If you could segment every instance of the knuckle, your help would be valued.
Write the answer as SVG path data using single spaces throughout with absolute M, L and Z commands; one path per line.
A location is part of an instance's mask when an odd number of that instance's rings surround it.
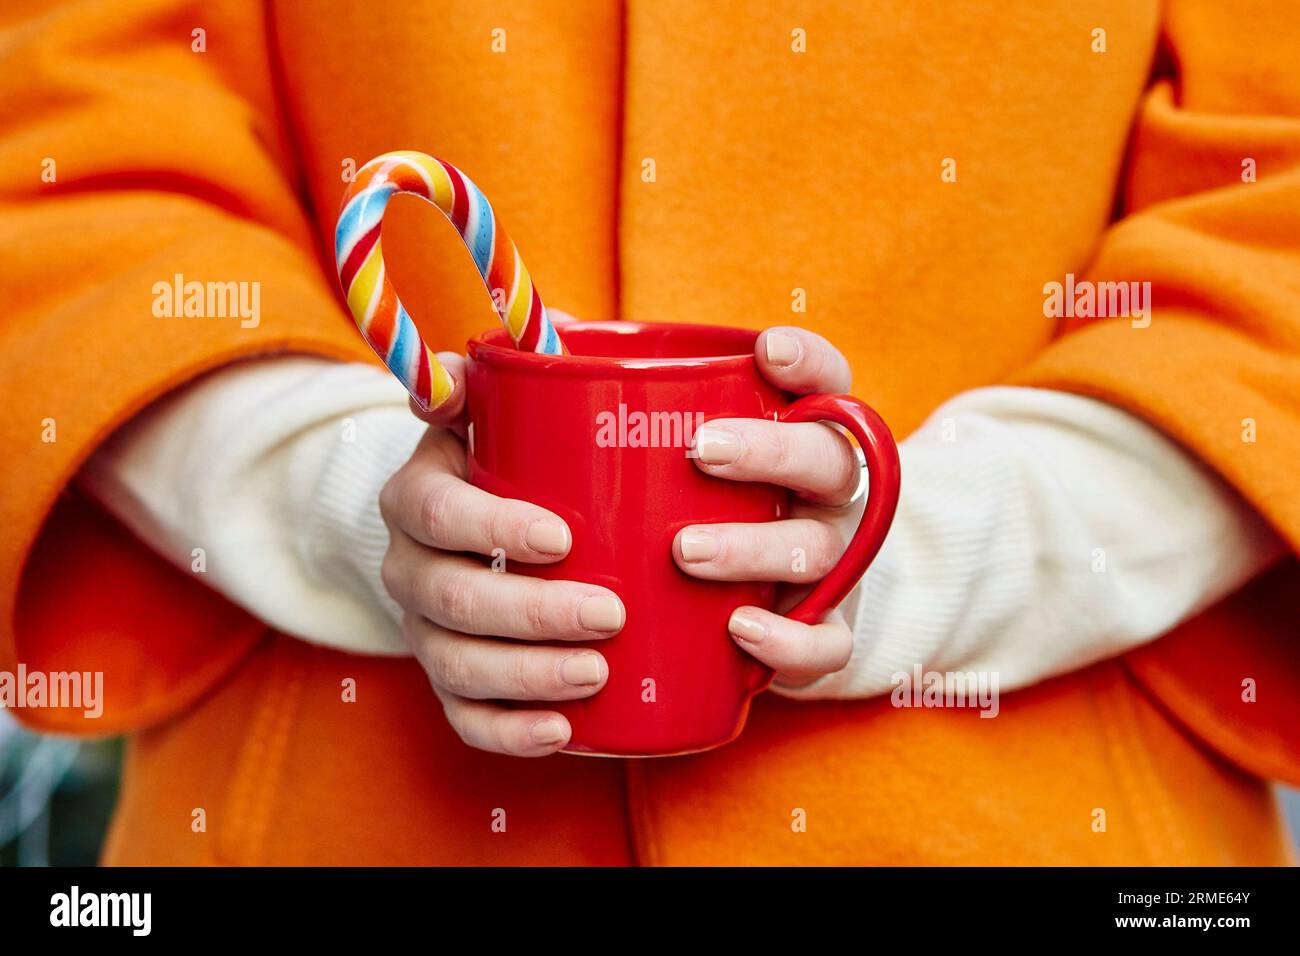
M 390 546 L 382 561 L 380 569 L 380 578 L 386 592 L 400 604 L 404 604 L 400 594 L 404 594 L 403 577 L 400 561 L 394 556 L 392 547 Z
M 793 436 L 790 428 L 782 427 L 784 423 L 774 424 L 772 447 L 772 470 L 775 475 L 782 476 L 790 474 L 791 469 L 796 460 L 796 454 L 793 444 Z
M 511 654 L 506 670 L 510 684 L 519 699 L 536 699 L 546 696 L 546 689 L 539 682 L 534 668 L 530 666 L 530 658 L 529 651 L 533 648 L 520 648 Z
M 817 549 L 813 561 L 809 569 L 808 580 L 818 580 L 827 576 L 833 569 L 838 561 L 838 556 L 827 550 Z
M 381 517 L 390 528 L 395 522 L 397 499 L 399 495 L 398 481 L 402 473 L 400 469 L 382 487 L 378 496 L 378 504 Z
M 453 571 L 440 575 L 434 587 L 435 604 L 448 621 L 458 624 L 462 624 L 472 621 L 476 607 L 476 590 L 474 580 L 468 573 L 461 571 Z
M 505 503 L 503 506 L 493 507 L 484 518 L 483 529 L 485 536 L 493 547 L 508 548 L 518 543 L 522 543 L 524 538 L 524 523 L 518 516 L 514 508 Z
M 444 704 L 444 713 L 451 727 L 463 744 L 473 748 L 480 748 L 479 744 L 470 722 L 454 711 L 450 706 Z
M 423 661 L 426 650 L 422 638 L 422 630 L 423 618 L 409 611 L 404 611 L 400 627 L 402 636 L 408 647 L 416 658 Z
M 442 641 L 440 647 L 434 652 L 430 668 L 430 677 L 439 686 L 460 696 L 467 696 L 472 687 L 470 670 L 463 642 L 456 640 Z
M 521 732 L 514 722 L 505 715 L 500 715 L 493 718 L 491 722 L 496 748 L 503 753 L 513 755 L 523 755 L 529 750 L 526 732 Z
M 454 517 L 454 493 L 457 487 L 455 481 L 432 481 L 422 494 L 420 509 L 420 523 L 422 530 L 431 535 L 436 534 L 439 529 L 445 526 L 451 527 Z
M 855 494 L 861 478 L 861 468 L 852 443 L 846 438 L 835 436 L 837 438 L 836 447 L 832 450 L 833 460 L 838 462 L 839 476 L 835 494 L 836 504 L 846 502 Z
M 815 577 L 820 578 L 828 575 L 841 558 L 844 549 L 844 545 L 836 531 L 823 523 L 816 523 L 817 545 L 812 549 L 813 555 L 810 570 Z
M 853 650 L 853 642 L 852 633 L 845 624 L 836 623 L 826 626 L 830 628 L 829 639 L 832 648 L 832 652 L 829 657 L 829 672 L 836 672 L 843 669 L 849 664 Z
M 448 721 L 455 733 L 462 743 L 469 747 L 478 748 L 476 741 L 467 727 L 462 722 L 448 716 Z
M 549 633 L 548 624 L 550 620 L 548 593 L 547 589 L 541 585 L 534 585 L 529 588 L 524 600 L 524 617 L 529 633 L 540 636 Z
M 853 497 L 857 491 L 860 481 L 860 473 L 855 461 L 851 468 L 847 471 L 843 480 L 838 486 L 830 503 L 834 507 L 845 507 L 852 502 Z

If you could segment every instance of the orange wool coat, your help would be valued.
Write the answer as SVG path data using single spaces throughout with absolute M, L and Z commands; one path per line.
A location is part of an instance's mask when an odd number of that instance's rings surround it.
M 352 657 L 278 635 L 147 550 L 76 491 L 73 477 L 98 443 L 152 400 L 205 371 L 246 356 L 290 350 L 372 362 L 341 305 L 326 252 L 345 172 L 376 153 L 402 147 L 433 152 L 471 172 L 509 226 L 549 303 L 585 318 L 805 325 L 828 336 L 852 359 L 857 391 L 905 435 L 944 399 L 969 388 L 1008 382 L 1098 395 L 1154 423 L 1223 475 L 1295 546 L 1300 535 L 1300 41 L 1283 3 L 1009 0 L 929 6 L 908 1 L 762 3 L 673 0 L 362 0 L 328 3 L 143 0 L 109 4 L 10 1 L 0 12 L 0 392 L 8 408 L 0 420 L 0 669 L 104 670 L 107 712 L 97 723 L 63 711 L 22 711 L 32 725 L 61 732 L 130 734 L 125 780 L 105 857 L 109 863 L 1082 864 L 1285 863 L 1289 858 L 1268 778 L 1300 779 L 1297 563 L 1292 558 L 1225 602 L 1139 651 L 1004 697 L 997 720 L 955 710 L 893 710 L 887 701 L 800 703 L 763 695 L 741 740 L 713 753 L 667 760 L 508 759 L 463 747 L 413 662 Z M 436 212 L 402 199 L 391 214 L 384 244 L 405 300 L 435 347 L 454 348 L 496 319 L 457 237 Z M 1148 329 L 1115 319 L 1059 323 L 1044 316 L 1044 283 L 1078 278 L 1152 281 L 1155 313 Z M 151 287 L 178 274 L 195 281 L 261 281 L 261 322 L 154 317 Z M 806 290 L 807 312 L 791 314 L 794 289 Z

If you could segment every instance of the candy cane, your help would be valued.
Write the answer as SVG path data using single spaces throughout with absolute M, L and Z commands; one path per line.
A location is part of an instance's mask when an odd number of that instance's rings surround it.
M 425 344 L 387 276 L 380 233 L 386 206 L 395 193 L 409 193 L 427 200 L 443 212 L 460 233 L 493 300 L 496 311 L 519 349 L 557 355 L 565 351 L 528 271 L 504 228 L 496 220 L 488 200 L 470 179 L 449 163 L 412 150 L 382 154 L 363 165 L 345 192 L 336 230 L 336 265 L 351 313 L 362 335 L 423 409 L 434 410 L 450 396 L 454 386 L 451 376 Z

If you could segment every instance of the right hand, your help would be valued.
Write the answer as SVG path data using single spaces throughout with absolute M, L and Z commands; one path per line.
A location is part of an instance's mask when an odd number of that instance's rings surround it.
M 406 464 L 388 482 L 380 494 L 380 509 L 391 536 L 382 571 L 384 586 L 404 611 L 403 636 L 430 680 L 451 725 L 466 744 L 486 751 L 519 756 L 545 756 L 564 747 L 572 731 L 565 716 L 543 707 L 511 708 L 498 701 L 560 701 L 590 697 L 603 687 L 609 672 L 602 654 L 586 645 L 612 636 L 623 627 L 626 612 L 618 596 L 604 587 L 574 582 L 544 580 L 494 569 L 466 552 L 535 564 L 558 562 L 568 553 L 573 537 L 560 517 L 532 503 L 498 497 L 468 483 L 464 434 L 464 359 L 452 353 L 438 354 L 457 382 L 454 394 L 434 413 L 415 412 L 431 426 Z M 566 641 L 570 646 L 547 647 L 528 644 L 537 641 Z

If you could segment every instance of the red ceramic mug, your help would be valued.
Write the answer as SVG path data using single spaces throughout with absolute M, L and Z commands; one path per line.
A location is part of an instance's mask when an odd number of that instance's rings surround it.
M 548 565 L 512 564 L 513 572 L 604 585 L 619 595 L 627 609 L 625 628 L 612 638 L 593 644 L 608 661 L 608 683 L 591 698 L 553 704 L 573 726 L 566 752 L 610 756 L 662 756 L 702 751 L 728 743 L 742 731 L 752 697 L 769 684 L 772 671 L 738 648 L 726 628 L 732 612 L 742 604 L 774 608 L 772 584 L 711 582 L 689 577 L 676 566 L 670 549 L 678 531 L 689 524 L 769 521 L 787 514 L 790 493 L 772 485 L 721 480 L 704 474 L 690 458 L 690 436 L 708 418 L 760 417 L 789 422 L 828 421 L 844 426 L 863 447 L 869 475 L 869 497 L 861 522 L 839 564 L 786 616 L 809 623 L 821 620 L 852 589 L 882 545 L 897 505 L 900 471 L 896 447 L 887 426 L 866 404 L 848 396 L 810 396 L 797 399 L 768 383 L 758 371 L 753 353 L 757 332 L 724 327 L 613 322 L 567 324 L 561 331 L 571 355 L 553 356 L 515 350 L 505 330 L 491 331 L 468 343 L 469 480 L 496 495 L 535 502 L 566 520 L 573 535 L 572 551 L 560 562 Z

